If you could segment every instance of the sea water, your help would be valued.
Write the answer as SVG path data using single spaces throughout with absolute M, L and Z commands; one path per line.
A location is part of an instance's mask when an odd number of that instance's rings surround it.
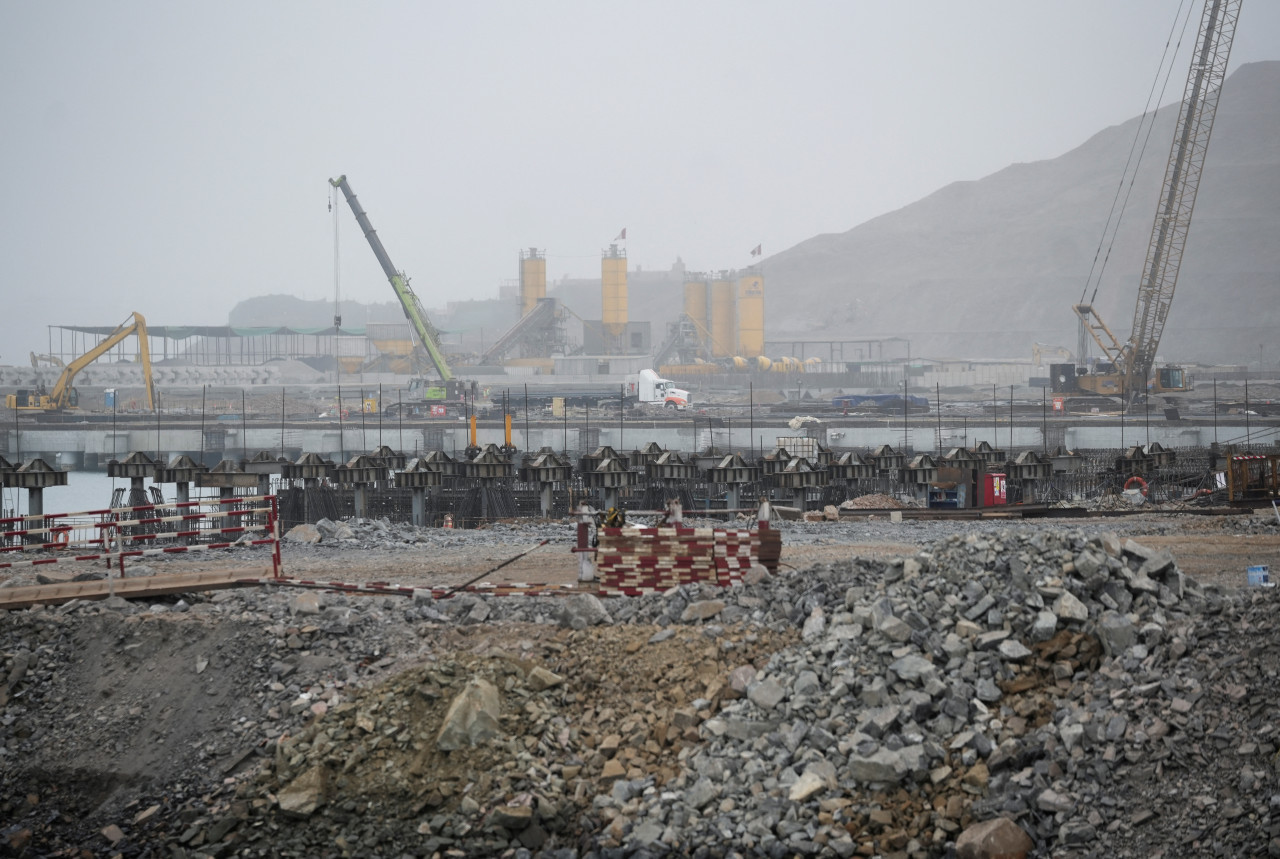
M 71 513 L 105 509 L 110 506 L 116 488 L 129 489 L 132 480 L 125 478 L 113 478 L 101 472 L 87 471 L 70 471 L 67 485 L 47 488 L 43 491 L 43 510 L 44 514 Z M 0 517 L 12 517 L 28 514 L 28 490 L 5 488 L 0 493 Z M 204 497 L 218 497 L 218 489 L 198 489 L 192 485 L 189 498 L 194 501 Z M 166 500 L 176 500 L 176 487 L 172 485 L 160 485 Z M 152 480 L 145 480 L 144 485 L 149 497 Z

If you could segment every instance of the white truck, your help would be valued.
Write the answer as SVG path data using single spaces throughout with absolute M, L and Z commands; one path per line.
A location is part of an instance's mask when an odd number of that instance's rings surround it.
M 653 369 L 645 369 L 636 374 L 630 374 L 626 377 L 625 388 L 627 400 L 634 403 L 658 404 L 668 408 L 684 410 L 690 402 L 689 392 L 678 388 L 672 380 L 662 378 Z

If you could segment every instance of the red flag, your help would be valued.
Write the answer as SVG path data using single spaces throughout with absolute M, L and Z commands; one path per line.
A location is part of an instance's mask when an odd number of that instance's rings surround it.
M 762 254 L 762 245 L 758 244 L 755 248 L 751 250 L 750 255 L 754 257 L 754 256 L 758 256 Z
M 626 228 L 624 227 L 621 231 L 617 237 L 615 237 L 614 241 L 626 241 Z

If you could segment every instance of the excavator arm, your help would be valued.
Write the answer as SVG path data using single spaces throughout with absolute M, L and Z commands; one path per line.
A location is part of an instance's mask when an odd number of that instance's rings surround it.
M 344 175 L 330 181 L 333 186 L 341 189 L 355 217 L 401 304 L 404 313 L 426 351 L 441 380 L 447 382 L 454 378 L 439 346 L 439 332 L 433 325 L 404 274 L 396 269 L 372 226 L 367 214 L 361 208 Z
M 72 406 L 73 382 L 78 373 L 131 335 L 137 334 L 139 355 L 146 391 L 148 410 L 155 411 L 155 392 L 149 350 L 148 336 L 144 317 L 135 311 L 131 316 L 102 341 L 90 350 L 67 364 L 56 383 L 49 397 L 51 408 L 64 409 Z

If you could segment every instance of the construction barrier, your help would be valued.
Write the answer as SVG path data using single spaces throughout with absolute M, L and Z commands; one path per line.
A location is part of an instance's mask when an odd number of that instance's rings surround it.
M 125 558 L 261 546 L 270 547 L 272 577 L 280 577 L 281 566 L 277 496 L 265 495 L 154 504 L 68 513 L 46 514 L 0 519 L 0 570 L 22 567 L 104 561 L 109 568 L 115 566 L 123 578 Z
M 595 562 L 601 594 L 632 595 L 660 592 L 679 585 L 694 583 L 706 583 L 729 586 L 742 583 L 745 572 L 760 559 L 760 538 L 758 532 L 745 529 L 660 527 L 656 528 L 600 528 Z

